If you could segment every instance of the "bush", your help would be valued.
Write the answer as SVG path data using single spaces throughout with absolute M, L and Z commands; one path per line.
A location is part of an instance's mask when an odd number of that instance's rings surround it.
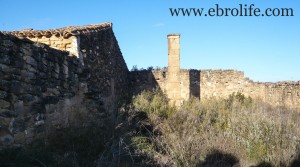
M 48 136 L 44 139 L 34 141 L 32 145 L 21 148 L 0 150 L 0 161 L 2 166 L 121 166 L 180 166 L 184 167 L 205 166 L 253 166 L 297 166 L 300 161 L 300 112 L 290 110 L 283 107 L 274 108 L 237 92 L 224 99 L 202 99 L 192 98 L 179 107 L 170 106 L 168 99 L 158 88 L 151 91 L 145 91 L 134 97 L 132 103 L 120 109 L 114 125 L 108 126 L 113 123 L 100 121 L 91 112 L 74 111 L 74 121 L 70 121 L 68 127 L 53 131 L 48 131 Z
M 229 154 L 239 159 L 240 166 L 246 166 L 258 164 L 263 162 L 273 164 L 276 166 L 288 166 L 296 155 L 297 149 L 300 139 L 300 127 L 299 122 L 300 116 L 299 112 L 295 112 L 281 107 L 275 108 L 254 100 L 250 97 L 246 97 L 240 93 L 235 93 L 231 95 L 226 99 L 218 99 L 214 98 L 201 100 L 193 98 L 185 102 L 178 110 L 168 107 L 168 102 L 165 96 L 158 90 L 145 92 L 135 98 L 133 104 L 136 110 L 147 112 L 150 121 L 153 125 L 153 129 L 160 132 L 137 138 L 133 142 L 138 150 L 160 165 L 175 166 L 198 166 L 206 163 L 207 156 L 214 150 L 218 150 L 226 155 Z
M 158 89 L 154 89 L 153 91 L 144 91 L 140 94 L 135 97 L 134 96 L 133 104 L 136 110 L 145 112 L 150 116 L 157 116 L 160 118 L 167 118 L 177 109 L 173 106 L 169 106 L 168 102 L 168 98 Z
M 133 65 L 132 69 L 130 70 L 133 71 L 138 71 L 138 69 L 137 65 Z

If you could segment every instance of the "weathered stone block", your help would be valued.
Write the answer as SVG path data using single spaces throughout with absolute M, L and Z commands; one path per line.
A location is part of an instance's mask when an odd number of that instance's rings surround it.
M 1 71 L 6 74 L 9 75 L 11 74 L 20 75 L 20 69 L 18 68 L 12 67 L 2 64 L 0 64 L 0 71 Z
M 2 53 L 0 53 L 0 63 L 6 64 L 9 65 L 11 63 L 10 58 L 9 56 Z
M 9 66 L 8 66 L 4 64 L 1 64 L 0 62 L 0 71 L 2 71 L 6 73 L 7 73 L 11 70 L 9 70 Z
M 1 109 L 1 106 L 0 108 L 0 116 L 7 117 L 7 118 L 16 117 L 18 115 L 17 112 L 16 112 L 13 110 L 5 109 Z
M 25 54 L 24 59 L 27 64 L 29 64 L 33 66 L 33 67 L 37 67 L 37 61 L 31 56 L 26 56 Z
M 0 116 L 0 126 L 4 127 L 8 127 L 11 120 L 12 119 L 1 115 Z
M 20 113 L 24 111 L 24 105 L 23 101 L 19 101 L 21 100 L 18 101 L 13 104 L 14 109 L 16 113 Z
M 13 122 L 13 131 L 16 133 L 20 132 L 24 132 L 25 131 L 27 122 L 26 123 L 24 117 L 17 117 Z
M 2 43 L 4 47 L 8 48 L 13 46 L 15 44 L 10 40 L 3 40 Z
M 8 80 L 16 80 L 20 81 L 21 80 L 21 76 L 13 74 L 7 74 L 2 76 L 4 77 L 2 79 L 10 81 Z
M 22 69 L 24 66 L 25 62 L 20 60 L 15 60 L 11 63 L 13 64 L 15 68 L 20 69 Z
M 29 71 L 29 72 L 36 73 L 38 71 L 36 69 L 38 68 L 36 68 L 31 65 L 27 64 L 25 69 Z
M 12 134 L 10 133 L 8 129 L 0 128 L 0 135 L 1 133 L 0 140 L 0 146 L 8 146 L 13 144 L 14 142 L 14 138 Z
M 37 103 L 33 103 L 31 109 L 31 111 L 30 112 L 34 114 L 40 113 L 44 113 L 45 111 L 45 103 L 43 102 L 35 102 Z
M 11 108 L 10 107 L 10 102 L 0 99 L 0 108 L 5 109 Z
M 32 55 L 32 50 L 31 50 L 29 45 L 24 45 L 21 49 L 20 47 L 20 52 L 27 56 Z M 26 60 L 25 58 L 24 60 Z
M 6 91 L 1 91 L 0 89 L 0 99 L 4 99 L 7 98 L 8 95 Z
M 28 103 L 31 102 L 36 101 L 36 100 L 35 96 L 34 96 L 30 94 L 23 94 L 25 95 L 20 95 L 19 99 L 23 101 L 24 103 Z
M 24 93 L 22 86 L 22 83 L 21 82 L 16 80 L 12 80 L 10 83 L 10 88 L 9 89 L 11 93 L 18 94 Z
M 41 126 L 45 124 L 45 121 L 43 120 L 39 120 L 41 121 L 36 121 L 34 125 L 37 126 L 35 127 Z
M 26 138 L 25 132 L 21 132 L 14 134 L 14 139 L 15 143 L 24 144 L 25 144 Z
M 21 76 L 22 80 L 27 81 L 25 82 L 30 82 L 30 80 L 35 80 L 36 78 L 36 74 L 33 72 L 28 71 L 26 70 L 22 70 L 21 72 Z
M 59 102 L 59 97 L 55 96 L 48 96 L 44 97 L 44 100 L 45 104 L 55 104 Z

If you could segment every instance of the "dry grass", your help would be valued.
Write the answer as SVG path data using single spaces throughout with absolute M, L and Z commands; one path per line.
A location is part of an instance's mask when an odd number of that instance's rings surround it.
M 173 107 L 169 107 L 166 99 L 160 91 L 156 90 L 151 92 L 144 92 L 134 98 L 133 104 L 136 111 L 145 111 L 149 119 L 153 126 L 153 130 L 146 135 L 134 136 L 132 140 L 138 150 L 152 159 L 158 164 L 164 166 L 205 166 L 208 164 L 214 164 L 219 161 L 219 164 L 223 164 L 247 166 L 263 163 L 276 166 L 289 166 L 297 155 L 297 147 L 300 142 L 300 113 L 284 108 L 274 108 L 254 100 L 241 94 L 234 94 L 226 99 L 210 99 L 204 100 L 192 99 L 188 101 L 177 111 Z

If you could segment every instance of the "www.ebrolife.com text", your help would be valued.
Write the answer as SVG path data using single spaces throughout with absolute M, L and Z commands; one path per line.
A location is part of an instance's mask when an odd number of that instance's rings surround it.
M 262 9 L 257 7 L 256 8 L 254 4 L 249 5 L 247 4 L 240 4 L 236 7 L 234 8 L 222 7 L 218 4 L 215 4 L 215 6 L 210 8 L 169 8 L 171 16 L 197 16 L 202 17 L 200 16 L 209 17 L 215 17 L 230 16 L 237 17 L 239 16 L 244 17 L 242 16 L 249 17 L 253 16 L 258 17 L 273 17 L 286 16 L 284 17 L 290 16 L 294 16 L 294 12 L 293 8 L 268 8 Z

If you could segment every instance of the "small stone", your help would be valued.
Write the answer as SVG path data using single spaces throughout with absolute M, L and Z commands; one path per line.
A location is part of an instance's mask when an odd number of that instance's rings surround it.
M 4 109 L 8 109 L 10 107 L 10 103 L 4 100 L 0 100 L 0 108 Z
M 10 68 L 9 66 L 4 64 L 0 63 L 0 71 L 9 72 Z
M 23 91 L 22 86 L 22 85 L 20 81 L 13 80 L 12 82 L 11 80 L 10 91 L 13 93 L 18 94 L 22 93 L 22 89 Z
M 1 131 L 0 129 L 1 134 L 0 139 L 0 145 L 8 146 L 13 144 L 14 142 L 14 136 L 13 138 L 12 133 L 11 135 L 7 129 L 6 131 L 2 129 Z
M 13 46 L 14 43 L 10 40 L 3 40 L 3 44 L 4 46 L 9 48 L 9 47 Z
M 41 121 L 36 121 L 35 124 L 35 126 L 40 126 L 44 124 L 45 123 L 44 120 L 39 120 Z
M 10 86 L 10 82 L 5 80 L 0 80 L 0 89 L 8 91 L 6 90 L 9 90 Z
M 46 96 L 44 99 L 45 104 L 54 104 L 58 103 L 59 99 L 58 97 L 54 96 Z
M 23 101 L 16 101 L 18 102 L 14 103 L 14 108 L 16 113 L 21 113 L 23 111 L 24 107 Z
M 0 99 L 3 99 L 7 97 L 8 95 L 7 96 L 7 92 L 3 91 L 0 91 Z
M 10 57 L 7 55 L 0 54 L 0 63 L 6 64 L 9 65 L 11 61 L 10 62 Z
M 28 131 L 23 131 L 25 132 L 19 132 L 15 134 L 14 135 L 14 139 L 15 143 L 25 144 L 26 138 L 26 133 L 24 133 Z
M 27 94 L 23 94 L 25 95 L 21 95 L 19 99 L 23 101 L 25 103 L 31 102 L 35 100 L 35 97 L 33 95 Z
M 37 63 L 35 59 L 30 56 L 24 56 L 25 62 L 28 64 L 32 65 L 33 67 L 37 67 Z

